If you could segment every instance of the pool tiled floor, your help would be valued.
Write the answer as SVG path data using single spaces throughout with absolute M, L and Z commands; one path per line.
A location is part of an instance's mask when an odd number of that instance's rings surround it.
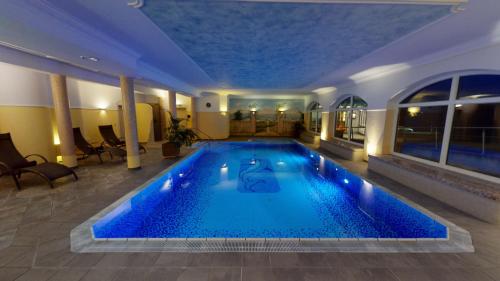
M 137 171 L 128 171 L 123 163 L 117 161 L 99 165 L 96 159 L 84 160 L 77 172 L 81 179 L 76 183 L 70 180 L 57 184 L 53 190 L 35 177 L 28 175 L 23 176 L 23 189 L 17 192 L 11 179 L 7 177 L 0 177 L 0 280 L 203 280 L 443 280 L 500 280 L 500 227 L 482 222 L 381 176 L 367 172 L 366 164 L 339 160 L 346 167 L 400 194 L 469 231 L 472 236 L 476 252 L 464 254 L 398 253 L 391 254 L 325 253 L 103 253 L 78 254 L 70 251 L 69 233 L 75 227 L 174 162 L 162 159 L 159 147 L 154 145 L 142 156 L 143 168 Z

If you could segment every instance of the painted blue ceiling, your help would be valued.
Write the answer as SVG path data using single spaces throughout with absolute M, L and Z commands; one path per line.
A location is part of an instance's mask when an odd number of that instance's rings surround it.
M 450 13 L 450 6 L 409 5 L 276 3 L 199 0 L 147 0 L 142 8 L 143 13 L 157 25 L 220 86 L 229 88 L 266 89 L 282 89 L 303 88 L 325 75 L 381 47 Z

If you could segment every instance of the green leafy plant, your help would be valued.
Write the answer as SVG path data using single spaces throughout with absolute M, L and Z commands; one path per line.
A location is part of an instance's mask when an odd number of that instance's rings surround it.
M 186 127 L 182 125 L 182 122 L 185 121 L 184 119 L 174 118 L 170 112 L 170 126 L 166 130 L 165 138 L 168 142 L 175 143 L 179 148 L 183 145 L 190 147 L 199 137 L 193 130 Z
M 241 111 L 242 110 L 237 110 L 234 114 L 234 120 L 239 120 L 237 121 L 243 120 L 243 115 Z

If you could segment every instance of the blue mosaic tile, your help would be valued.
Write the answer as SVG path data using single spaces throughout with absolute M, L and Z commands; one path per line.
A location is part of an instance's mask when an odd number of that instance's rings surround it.
M 274 175 L 274 171 L 272 166 L 269 160 L 260 158 L 245 158 L 240 161 L 240 169 L 238 179 L 238 191 L 245 193 L 267 193 L 278 192 L 280 189 L 279 184 Z
M 167 172 L 140 192 L 100 219 L 93 227 L 96 238 L 202 238 L 206 237 L 221 238 L 378 238 L 447 238 L 447 228 L 430 217 L 329 160 L 303 146 L 293 142 L 276 140 L 267 142 L 211 142 Z

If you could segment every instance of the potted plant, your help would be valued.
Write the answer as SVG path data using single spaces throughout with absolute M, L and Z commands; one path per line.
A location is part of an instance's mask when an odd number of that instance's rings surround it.
M 234 114 L 234 119 L 232 120 L 236 120 L 239 121 L 243 120 L 243 115 L 241 111 L 242 110 L 237 110 Z
M 191 146 L 198 137 L 196 133 L 191 129 L 185 127 L 180 124 L 185 120 L 178 118 L 174 118 L 170 112 L 170 126 L 166 130 L 165 138 L 166 142 L 162 144 L 162 152 L 164 157 L 177 157 L 180 153 L 180 149 L 182 145 Z

